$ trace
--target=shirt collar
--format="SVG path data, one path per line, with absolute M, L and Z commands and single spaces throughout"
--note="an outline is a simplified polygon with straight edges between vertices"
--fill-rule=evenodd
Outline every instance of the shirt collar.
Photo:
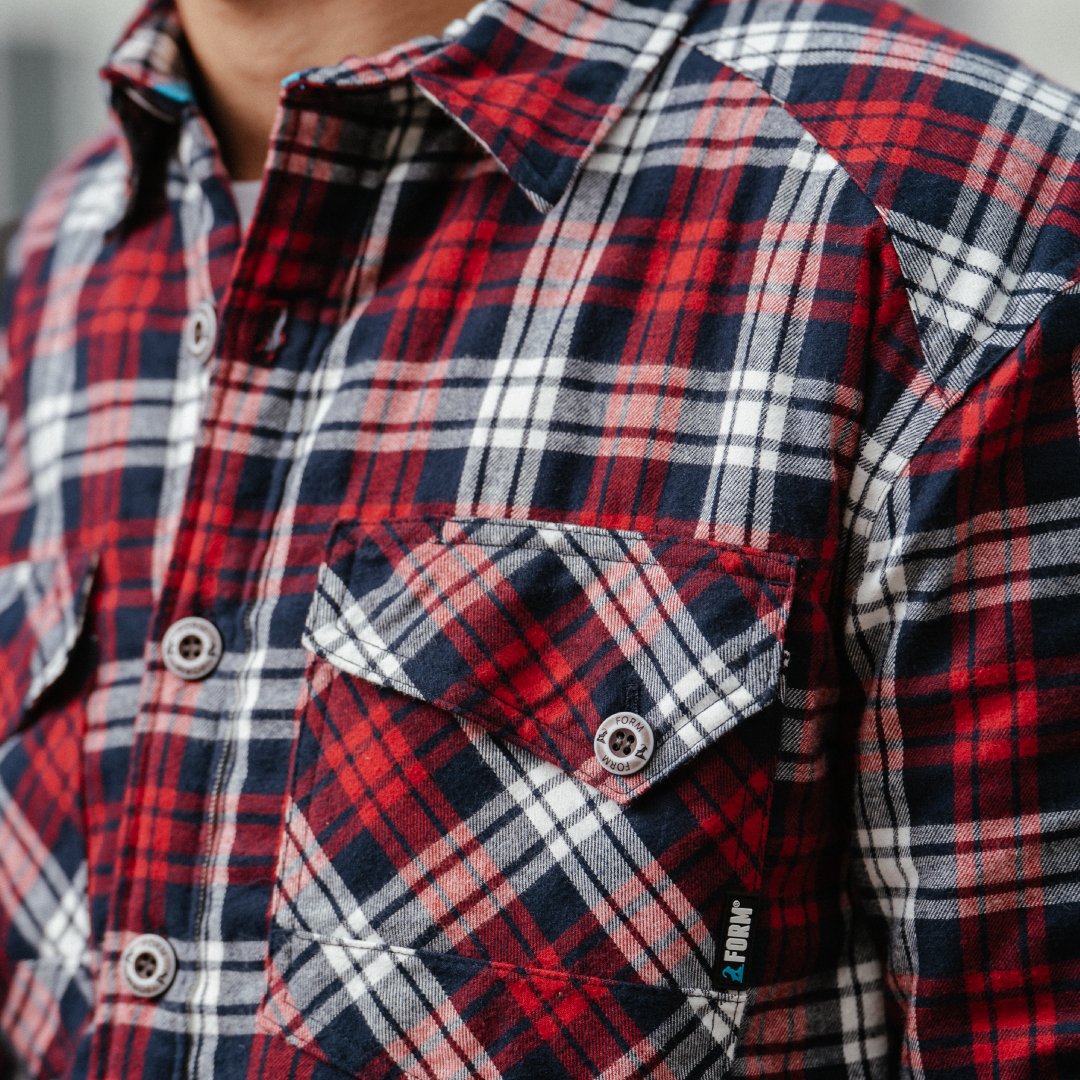
M 455 120 L 499 163 L 537 208 L 546 211 L 556 204 L 577 173 L 673 44 L 701 0 L 484 0 L 460 24 L 445 46 L 419 55 L 408 71 L 418 89 Z M 128 140 L 135 178 L 147 172 L 144 154 L 159 144 L 147 132 L 156 125 L 177 125 L 193 105 L 182 34 L 171 0 L 151 0 L 123 36 L 102 74 L 114 87 L 114 104 Z M 339 68 L 332 82 L 342 87 L 349 81 Z

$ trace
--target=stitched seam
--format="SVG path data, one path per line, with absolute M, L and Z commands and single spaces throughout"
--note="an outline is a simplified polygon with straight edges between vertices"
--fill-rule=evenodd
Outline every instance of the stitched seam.
M 535 717 L 525 712 L 493 691 L 488 686 L 465 675 L 454 682 L 458 684 L 463 683 L 486 693 L 527 720 L 535 721 Z M 383 675 L 380 671 L 379 678 L 384 681 L 399 688 L 408 688 L 409 696 L 415 697 L 415 687 L 393 675 Z M 351 662 L 343 655 L 322 645 L 311 650 L 326 660 L 336 658 L 347 664 Z M 728 666 L 734 666 L 744 663 L 755 651 L 751 647 L 730 660 L 721 657 Z M 387 655 L 397 657 L 401 655 L 382 646 L 371 644 L 355 635 L 351 635 L 364 646 Z M 694 720 L 694 715 L 691 716 L 669 730 L 669 736 L 680 731 Z M 569 734 L 566 730 L 544 724 L 545 731 L 549 729 L 560 734 Z M 776 647 L 771 648 L 762 655 L 767 656 L 769 652 L 775 652 L 777 647 L 782 647 L 783 639 L 778 637 L 776 641 Z M 421 699 L 435 705 L 436 700 L 425 697 Z M 770 686 L 776 686 L 779 678 L 770 680 Z M 755 694 L 754 697 L 756 701 L 760 696 Z M 779 665 L 776 665 L 777 675 L 779 671 Z M 688 701 L 695 700 L 691 695 Z M 310 629 L 307 636 L 311 638 Z M 316 644 L 312 637 L 312 645 Z M 731 674 L 737 675 L 736 671 Z
M 501 551 L 524 550 L 537 550 L 590 562 L 618 565 L 680 569 L 686 570 L 709 569 L 709 565 L 701 562 L 684 563 L 677 561 L 664 561 L 636 559 L 629 557 L 619 558 L 552 549 L 547 545 L 530 540 L 517 544 L 501 544 L 493 542 L 476 541 L 470 537 L 460 541 L 447 541 L 440 538 L 433 538 L 442 545 L 451 548 L 466 545 Z M 752 575 L 724 569 L 724 573 L 730 577 L 736 577 L 749 582 L 759 581 L 778 586 L 791 586 L 791 578 L 775 578 L 764 575 Z
M 371 535 L 395 525 L 424 524 L 432 528 L 432 535 L 425 540 L 448 547 L 464 544 L 501 550 L 530 549 L 562 554 L 534 536 L 523 536 L 516 541 L 502 544 L 469 538 L 446 540 L 437 530 L 446 522 L 476 523 L 513 533 L 532 528 L 554 529 L 568 537 L 588 536 L 603 539 L 617 538 L 636 543 L 672 540 L 678 545 L 701 545 L 702 553 L 743 557 L 750 561 L 772 564 L 771 568 L 753 576 L 730 573 L 748 580 L 761 580 L 778 585 L 791 585 L 795 575 L 796 556 L 727 544 L 718 541 L 653 532 L 638 533 L 630 530 L 610 529 L 528 519 L 518 523 L 499 518 L 467 517 L 432 518 L 419 516 L 391 519 L 369 525 L 361 520 L 348 520 L 338 524 L 339 535 L 331 546 L 337 546 L 345 536 L 354 534 Z M 693 569 L 701 567 L 700 562 L 684 563 L 678 561 L 585 555 L 571 551 L 564 553 L 574 557 L 608 563 Z M 785 573 L 786 577 L 773 576 Z
M 688 43 L 713 62 L 728 68 L 755 85 L 790 116 L 821 150 L 828 154 L 870 206 L 881 221 L 893 251 L 897 252 L 896 236 L 883 210 L 863 189 L 852 174 L 828 147 L 796 114 L 791 106 L 767 87 L 750 71 L 745 69 L 732 59 L 722 59 L 708 52 L 706 41 L 692 41 Z M 941 384 L 941 375 L 925 350 L 922 333 L 918 337 L 921 351 L 931 377 L 932 387 L 943 403 L 947 401 L 946 390 Z M 757 49 L 743 39 L 740 43 L 744 50 L 767 61 L 777 70 L 790 71 L 781 66 L 774 55 Z M 840 119 L 853 142 L 864 151 L 872 152 L 866 143 L 859 137 L 851 119 Z M 911 292 L 905 288 L 908 309 L 917 332 L 920 318 L 913 307 Z M 922 232 L 925 223 L 916 222 L 922 239 L 933 247 L 937 244 Z M 945 296 L 941 284 L 931 264 L 930 269 L 940 295 Z M 956 333 L 948 320 L 948 313 L 946 308 L 945 319 L 950 332 Z M 909 282 L 905 271 L 904 282 Z
M 1080 292 L 1080 280 L 1072 280 L 1062 285 L 1050 298 L 1027 328 L 1021 340 L 990 369 L 982 373 L 981 377 L 955 396 L 948 406 L 928 429 L 925 435 L 882 493 L 879 504 L 874 510 L 866 535 L 868 544 L 872 543 L 878 530 L 882 515 L 890 504 L 897 483 L 908 476 L 919 453 L 936 431 L 954 411 L 975 394 L 991 379 L 1002 364 L 1009 362 L 1028 341 L 1033 331 L 1042 319 L 1050 305 L 1064 296 Z M 846 617 L 851 617 L 854 601 L 846 606 Z M 860 581 L 865 573 L 865 566 L 859 576 Z
M 744 999 L 746 991 L 723 991 L 684 986 L 676 983 L 664 985 L 634 982 L 607 977 L 566 972 L 497 960 L 486 960 L 430 949 L 399 946 L 380 941 L 367 942 L 353 939 L 339 939 L 289 927 L 279 923 L 271 931 L 271 938 L 275 933 L 289 939 L 284 946 L 286 950 L 290 949 L 292 940 L 297 939 L 357 951 L 380 951 L 422 960 L 428 956 L 450 963 L 517 975 L 523 978 L 532 977 L 599 986 L 606 986 L 705 998 L 715 1002 L 738 1002 Z
M 669 770 L 692 758 L 735 724 L 757 713 L 775 699 L 775 692 L 770 698 L 754 692 L 751 702 L 744 709 L 733 709 L 730 721 L 709 732 L 691 746 L 684 743 L 682 752 L 671 760 Z M 413 686 L 393 676 L 378 673 L 380 681 L 399 690 L 415 700 L 420 700 L 435 707 L 467 716 L 474 712 L 482 716 L 488 715 L 482 704 L 472 709 L 465 708 L 461 702 L 442 695 L 438 698 L 417 697 Z M 640 775 L 634 779 L 619 776 L 622 785 L 615 785 L 615 778 L 605 777 L 600 782 L 582 780 L 601 790 L 610 788 L 624 794 L 632 794 L 638 789 L 652 784 L 661 778 Z M 536 722 L 535 718 L 508 702 L 485 686 L 466 677 L 457 681 L 486 693 L 525 720 Z M 551 734 L 556 743 L 564 744 L 572 740 L 572 733 L 549 724 L 537 723 L 538 727 Z M 683 730 L 694 722 L 697 714 L 692 714 L 667 732 L 662 745 L 666 745 Z M 500 733 L 515 743 L 535 753 L 536 745 L 511 730 Z M 319 645 L 312 651 L 332 664 L 335 658 L 349 663 L 342 655 Z M 772 665 L 775 669 L 770 678 L 768 688 L 775 690 L 778 685 L 778 665 Z M 378 646 L 371 646 L 384 654 L 396 656 L 392 651 Z M 581 768 L 574 768 L 571 775 L 578 776 Z M 354 674 L 336 664 L 337 668 L 347 674 Z M 744 659 L 750 652 L 744 652 L 739 659 Z M 446 705 L 439 704 L 440 700 L 447 701 Z M 782 644 L 782 639 L 777 639 L 778 646 Z

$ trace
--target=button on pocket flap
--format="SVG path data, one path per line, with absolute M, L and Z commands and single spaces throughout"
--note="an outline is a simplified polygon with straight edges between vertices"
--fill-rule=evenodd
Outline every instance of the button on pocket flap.
M 771 701 L 776 694 L 795 573 L 794 558 L 684 537 L 530 521 L 466 518 L 415 518 L 378 523 L 341 522 L 333 533 L 306 624 L 304 645 L 343 671 L 485 723 L 500 736 L 526 747 L 621 802 L 630 800 Z M 653 743 L 646 765 L 631 775 L 614 774 L 603 767 L 593 742 L 605 719 L 623 711 L 644 719 Z M 630 727 L 620 737 L 635 741 Z
M 86 553 L 73 556 L 20 562 L 0 568 L 0 672 L 0 739 L 12 734 L 24 716 L 63 672 L 80 630 L 93 578 L 94 560 Z

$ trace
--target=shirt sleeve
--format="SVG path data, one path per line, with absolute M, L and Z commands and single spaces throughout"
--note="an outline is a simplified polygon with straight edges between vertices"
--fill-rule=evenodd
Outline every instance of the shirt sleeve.
M 1080 290 L 1073 288 L 1053 299 L 1017 349 L 948 408 L 892 488 L 878 511 L 848 625 L 848 653 L 865 689 L 856 749 L 853 891 L 884 957 L 888 1026 L 896 1037 L 900 1075 L 1027 1077 L 1080 1075 L 1080 382 Z

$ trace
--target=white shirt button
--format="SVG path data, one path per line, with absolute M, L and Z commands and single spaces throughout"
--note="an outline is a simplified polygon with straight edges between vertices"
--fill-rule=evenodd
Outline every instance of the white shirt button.
M 214 625 L 203 617 L 184 617 L 171 625 L 164 636 L 162 643 L 163 662 L 168 670 L 183 679 L 192 681 L 204 678 L 213 672 L 220 662 L 223 650 L 223 642 L 220 633 Z
M 177 960 L 175 952 L 167 940 L 157 934 L 146 934 L 133 939 L 124 949 L 121 959 L 122 976 L 130 992 L 142 998 L 153 998 L 165 993 L 173 982 L 177 969 Z
M 602 766 L 609 772 L 620 775 L 628 775 L 641 771 L 651 758 L 655 747 L 654 733 L 649 723 L 636 713 L 625 711 L 610 715 L 604 720 L 594 736 L 594 751 Z
M 199 361 L 204 361 L 209 358 L 213 350 L 217 334 L 217 318 L 214 305 L 204 300 L 189 314 L 185 322 L 183 333 L 183 346 L 189 354 Z

